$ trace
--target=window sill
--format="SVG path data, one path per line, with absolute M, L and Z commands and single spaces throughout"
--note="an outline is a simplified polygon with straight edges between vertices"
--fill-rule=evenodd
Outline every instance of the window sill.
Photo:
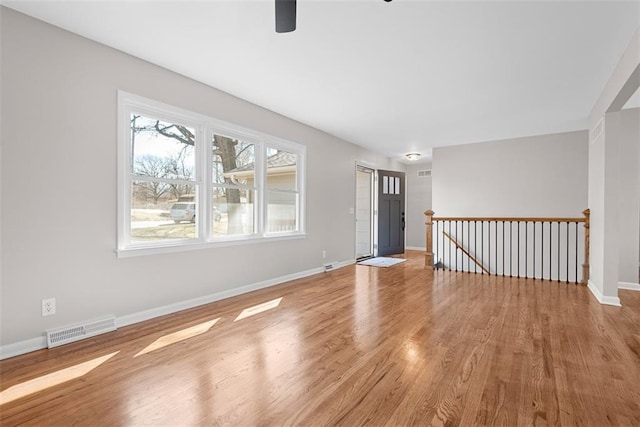
M 198 241 L 185 243 L 184 241 L 173 243 L 169 242 L 162 245 L 152 246 L 136 246 L 115 250 L 117 258 L 126 258 L 140 256 L 191 251 L 233 246 L 261 243 L 267 243 L 277 241 L 303 239 L 307 237 L 306 233 L 297 233 L 295 234 L 281 234 L 262 237 L 256 237 L 240 238 L 231 240 L 202 242 Z

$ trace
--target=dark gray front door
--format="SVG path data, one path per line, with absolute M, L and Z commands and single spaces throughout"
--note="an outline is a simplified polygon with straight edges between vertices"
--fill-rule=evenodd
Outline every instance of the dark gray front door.
M 404 253 L 405 205 L 405 174 L 401 172 L 378 170 L 378 256 Z

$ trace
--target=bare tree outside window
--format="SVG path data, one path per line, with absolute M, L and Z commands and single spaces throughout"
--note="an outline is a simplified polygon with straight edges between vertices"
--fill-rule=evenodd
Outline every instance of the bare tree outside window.
M 131 140 L 133 173 L 150 179 L 134 183 L 133 196 L 140 205 L 150 202 L 157 208 L 163 201 L 167 209 L 171 203 L 195 190 L 194 186 L 182 183 L 176 183 L 171 180 L 192 181 L 195 177 L 194 149 L 196 140 L 195 130 L 185 126 L 133 114 L 131 118 Z M 213 186 L 214 219 L 223 219 L 219 224 L 214 224 L 214 228 L 219 229 L 219 234 L 232 235 L 249 234 L 253 233 L 253 214 L 254 190 L 244 187 L 250 182 L 250 186 L 254 185 L 255 154 L 254 145 L 238 139 L 216 134 L 211 143 L 211 151 L 213 166 Z M 244 169 L 244 177 L 234 174 L 238 169 Z
M 161 157 L 150 155 L 145 155 L 136 159 L 133 166 L 134 172 L 140 175 L 159 178 L 165 177 L 167 166 L 165 161 Z M 151 199 L 156 205 L 160 200 L 170 189 L 170 185 L 161 181 L 151 181 L 149 182 L 137 182 L 134 188 L 134 197 L 139 198 L 143 198 L 147 200 Z
M 119 161 L 118 188 L 118 247 L 122 250 L 157 250 L 171 252 L 177 247 L 196 244 L 215 245 L 220 241 L 250 242 L 254 240 L 298 234 L 304 230 L 304 222 L 299 219 L 305 202 L 301 190 L 304 180 L 298 176 L 304 169 L 305 150 L 304 146 L 256 131 L 122 92 L 119 96 L 119 136 L 118 157 Z
M 226 229 L 222 227 L 214 228 L 214 234 L 232 235 L 251 234 L 254 230 L 253 208 L 255 189 L 255 145 L 244 141 L 216 134 L 212 140 L 213 180 L 213 203 L 214 207 L 227 213 L 227 220 Z
M 131 198 L 131 221 L 132 239 L 142 241 L 197 237 L 194 221 L 184 224 L 172 217 L 172 206 L 181 196 L 195 193 L 195 155 L 194 151 L 195 131 L 189 127 L 170 123 L 136 114 L 131 114 L 130 119 L 131 141 L 131 173 L 137 178 L 132 181 Z M 191 219 L 196 220 L 192 212 Z

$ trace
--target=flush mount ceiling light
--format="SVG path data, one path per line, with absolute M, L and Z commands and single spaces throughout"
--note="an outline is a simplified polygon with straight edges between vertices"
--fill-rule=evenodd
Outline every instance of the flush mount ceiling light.
M 410 161 L 415 161 L 419 159 L 421 155 L 420 153 L 414 152 L 412 153 L 408 153 L 406 154 L 406 158 Z

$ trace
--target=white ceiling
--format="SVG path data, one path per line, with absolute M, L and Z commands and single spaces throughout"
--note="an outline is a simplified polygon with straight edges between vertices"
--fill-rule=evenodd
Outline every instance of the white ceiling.
M 297 31 L 285 34 L 275 34 L 273 0 L 247 1 L 48 1 L 3 1 L 2 4 L 202 82 L 346 140 L 401 160 L 406 152 L 430 153 L 432 147 L 583 129 L 587 128 L 587 116 L 640 22 L 640 1 L 446 2 L 400 0 L 387 3 L 382 0 L 298 0 Z

